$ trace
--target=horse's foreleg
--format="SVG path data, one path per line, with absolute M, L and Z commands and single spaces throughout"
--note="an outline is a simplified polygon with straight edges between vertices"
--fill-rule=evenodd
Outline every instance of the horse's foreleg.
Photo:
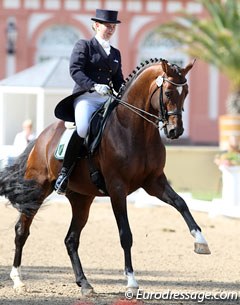
M 195 221 L 189 210 L 186 203 L 172 188 L 169 184 L 164 174 L 156 179 L 146 185 L 145 189 L 150 195 L 155 196 L 161 200 L 171 205 L 175 208 L 180 212 L 189 228 L 190 231 L 193 237 L 195 238 L 194 251 L 199 254 L 209 254 L 211 253 L 209 249 L 208 245 L 202 233 L 200 228 Z
M 10 276 L 13 281 L 14 285 L 13 288 L 19 292 L 25 290 L 25 285 L 22 281 L 21 271 L 21 267 L 22 251 L 25 243 L 30 233 L 29 229 L 32 222 L 34 216 L 27 216 L 24 214 L 20 214 L 19 220 L 18 221 L 15 226 L 15 252 L 13 266 L 11 271 Z
M 131 290 L 135 290 L 138 288 L 138 284 L 135 278 L 132 265 L 131 253 L 132 241 L 132 235 L 129 223 L 127 214 L 126 201 L 126 197 L 121 199 L 121 196 L 116 196 L 116 198 L 115 198 L 111 196 L 112 207 L 113 209 L 117 224 L 119 232 L 120 239 L 121 245 L 124 251 L 125 270 L 125 274 L 127 278 L 127 289 Z
M 77 194 L 78 193 L 72 193 L 67 196 L 70 201 L 72 208 L 72 218 L 70 226 L 67 234 L 65 239 L 65 243 L 67 250 L 69 256 L 71 261 L 76 280 L 77 286 L 81 287 L 81 291 L 83 295 L 89 295 L 93 293 L 93 287 L 89 283 L 83 271 L 80 259 L 78 253 L 79 244 L 80 236 L 81 232 L 85 225 L 88 219 L 90 207 L 94 197 L 89 197 Z

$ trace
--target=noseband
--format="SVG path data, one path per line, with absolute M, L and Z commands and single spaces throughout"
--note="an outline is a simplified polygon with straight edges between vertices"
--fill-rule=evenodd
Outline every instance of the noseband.
M 159 121 L 163 122 L 164 126 L 168 124 L 168 120 L 169 116 L 174 116 L 182 115 L 182 109 L 180 110 L 168 111 L 165 106 L 164 104 L 163 97 L 163 85 L 164 81 L 165 81 L 177 87 L 182 87 L 187 84 L 187 80 L 183 83 L 176 83 L 170 80 L 163 75 L 157 77 L 156 82 L 157 86 L 152 95 L 160 88 L 159 101 L 159 115 L 160 113 Z

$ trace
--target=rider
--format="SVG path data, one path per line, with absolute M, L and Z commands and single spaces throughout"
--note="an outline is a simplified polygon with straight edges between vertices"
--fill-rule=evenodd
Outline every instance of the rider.
M 124 81 L 121 63 L 121 55 L 119 50 L 111 46 L 109 41 L 116 29 L 116 25 L 121 22 L 117 19 L 118 11 L 97 9 L 95 17 L 90 19 L 94 21 L 92 27 L 95 32 L 95 37 L 89 40 L 80 39 L 75 45 L 72 52 L 70 60 L 70 72 L 71 76 L 75 82 L 72 99 L 68 100 L 68 107 L 74 107 L 74 119 L 77 129 L 73 134 L 68 145 L 61 170 L 55 184 L 55 189 L 58 194 L 65 194 L 68 183 L 68 179 L 76 162 L 80 149 L 86 136 L 91 115 L 108 99 L 108 95 L 111 87 L 117 92 Z M 64 113 L 62 113 L 62 118 L 64 121 Z

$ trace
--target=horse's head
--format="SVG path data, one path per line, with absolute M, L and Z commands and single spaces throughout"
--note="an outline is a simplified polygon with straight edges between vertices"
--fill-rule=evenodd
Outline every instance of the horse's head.
M 188 93 L 188 87 L 187 82 L 185 76 L 190 71 L 193 66 L 194 62 L 188 64 L 185 68 L 181 68 L 176 65 L 170 65 L 167 61 L 163 60 L 158 67 L 158 75 L 152 83 L 151 104 L 154 109 L 159 112 L 159 120 L 163 121 L 163 126 L 166 137 L 172 139 L 176 139 L 183 134 L 184 128 L 183 129 L 182 114 L 184 101 Z

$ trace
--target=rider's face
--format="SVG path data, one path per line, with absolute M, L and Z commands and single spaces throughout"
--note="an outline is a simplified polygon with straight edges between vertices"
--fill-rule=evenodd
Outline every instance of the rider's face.
M 116 28 L 116 24 L 110 23 L 102 23 L 96 22 L 96 26 L 97 32 L 100 37 L 105 40 L 109 40 L 112 36 L 114 33 Z

